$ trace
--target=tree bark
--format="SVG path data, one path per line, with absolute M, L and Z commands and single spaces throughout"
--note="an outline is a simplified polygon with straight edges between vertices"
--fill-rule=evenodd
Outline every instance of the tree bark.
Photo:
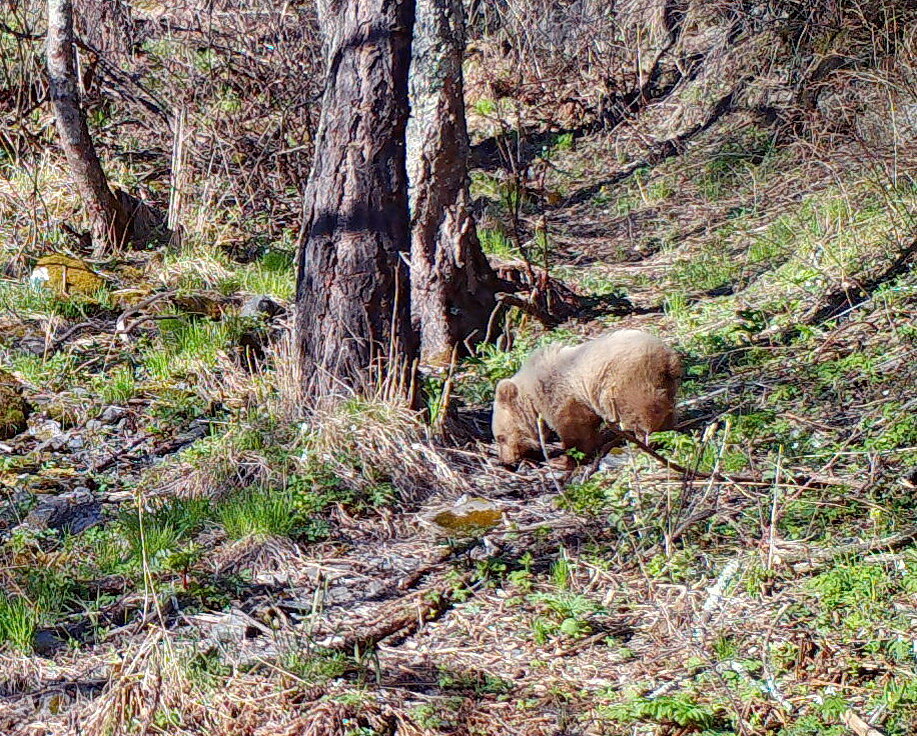
M 410 321 L 408 254 L 410 239 L 404 140 L 408 111 L 408 77 L 415 0 L 318 0 L 319 21 L 324 34 L 327 76 L 312 172 L 306 188 L 303 229 L 298 265 L 296 339 L 306 389 L 312 393 L 334 390 L 342 385 L 360 390 L 383 379 L 410 383 L 419 341 Z
M 99 256 L 123 246 L 129 234 L 129 215 L 109 186 L 90 136 L 85 116 L 80 104 L 74 42 L 73 11 L 73 0 L 48 0 L 47 66 L 50 80 L 50 95 L 54 108 L 57 128 L 72 176 L 87 214 L 96 255 Z
M 410 81 L 412 116 L 408 124 L 407 141 L 411 215 L 411 281 L 412 319 L 421 336 L 421 358 L 426 364 L 449 364 L 455 349 L 484 339 L 486 326 L 496 304 L 495 296 L 500 284 L 480 247 L 471 211 L 467 167 L 469 145 L 465 114 L 462 66 L 465 44 L 463 0 L 418 0 Z

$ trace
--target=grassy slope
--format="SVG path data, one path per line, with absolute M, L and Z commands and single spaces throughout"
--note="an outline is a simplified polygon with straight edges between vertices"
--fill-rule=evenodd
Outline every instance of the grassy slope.
M 549 141 L 549 172 L 523 205 L 521 225 L 534 250 L 545 248 L 553 271 L 588 293 L 624 292 L 645 313 L 568 325 L 548 335 L 520 318 L 512 351 L 487 350 L 463 366 L 454 390 L 469 403 L 486 403 L 494 380 L 510 373 L 536 341 L 586 335 L 621 323 L 664 333 L 687 357 L 683 431 L 658 437 L 664 452 L 688 467 L 721 472 L 728 480 L 689 482 L 640 455 L 624 455 L 619 467 L 559 486 L 542 468 L 515 475 L 492 467 L 486 444 L 455 453 L 432 442 L 409 415 L 381 401 L 351 402 L 302 422 L 292 405 L 282 349 L 263 375 L 247 375 L 233 359 L 232 343 L 245 327 L 231 307 L 220 322 L 191 317 L 177 301 L 162 309 L 175 319 L 147 323 L 128 344 L 104 330 L 87 332 L 53 354 L 37 348 L 75 323 L 119 313 L 130 289 L 290 296 L 292 273 L 283 242 L 250 265 L 235 263 L 218 246 L 236 233 L 232 212 L 197 223 L 181 251 L 138 255 L 132 264 L 100 264 L 115 286 L 85 303 L 62 302 L 27 289 L 19 277 L 0 282 L 1 362 L 23 382 L 40 420 L 52 418 L 84 441 L 82 449 L 41 447 L 41 437 L 17 437 L 0 463 L 5 494 L 0 607 L 0 726 L 7 731 L 43 723 L 53 733 L 85 732 L 226 733 L 646 733 L 843 734 L 854 712 L 892 734 L 912 733 L 917 719 L 914 636 L 917 560 L 906 534 L 916 522 L 909 473 L 917 460 L 913 397 L 917 280 L 910 271 L 878 279 L 914 236 L 917 195 L 906 145 L 887 158 L 851 142 L 812 148 L 734 114 L 725 117 L 666 161 L 630 170 L 654 124 L 651 110 L 639 137 L 627 129 Z M 59 162 L 49 155 L 26 175 L 14 170 L 0 181 L 6 243 L 48 249 L 58 242 L 27 239 L 66 210 L 68 196 Z M 82 486 L 105 501 L 105 524 L 73 537 L 15 526 L 42 493 Z M 428 514 L 465 492 L 501 503 L 506 521 L 484 541 L 447 543 Z M 512 255 L 505 183 L 485 170 L 474 175 L 485 213 L 486 244 L 502 256 Z M 396 636 L 375 648 L 369 632 L 394 620 Z M 112 404 L 127 410 L 116 423 L 90 423 Z M 188 437 L 185 449 L 167 447 L 174 436 Z

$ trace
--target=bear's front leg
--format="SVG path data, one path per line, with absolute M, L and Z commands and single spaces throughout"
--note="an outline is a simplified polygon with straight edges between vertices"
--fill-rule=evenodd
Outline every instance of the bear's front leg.
M 571 403 L 564 407 L 557 420 L 555 429 L 561 441 L 564 450 L 577 450 L 587 456 L 593 454 L 601 445 L 601 436 L 599 430 L 601 423 L 601 418 L 585 406 L 581 404 Z

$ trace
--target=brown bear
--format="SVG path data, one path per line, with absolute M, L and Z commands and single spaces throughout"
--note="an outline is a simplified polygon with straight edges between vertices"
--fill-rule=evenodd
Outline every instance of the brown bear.
M 542 448 L 544 434 L 539 425 L 540 421 L 556 432 L 566 450 L 575 448 L 587 454 L 594 452 L 601 444 L 600 426 L 604 420 L 644 437 L 653 432 L 673 428 L 675 419 L 675 398 L 682 374 L 681 362 L 677 353 L 657 337 L 638 330 L 619 330 L 576 346 L 549 345 L 534 352 L 512 378 L 501 380 L 496 387 L 492 425 L 501 463 L 513 464 Z

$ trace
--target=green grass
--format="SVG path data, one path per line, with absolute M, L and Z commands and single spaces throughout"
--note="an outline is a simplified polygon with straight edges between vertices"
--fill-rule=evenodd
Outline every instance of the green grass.
M 58 352 L 47 358 L 29 353 L 15 353 L 10 360 L 10 366 L 19 376 L 24 383 L 41 387 L 45 390 L 56 391 L 64 390 L 79 382 L 82 377 L 78 374 L 79 360 L 70 352 Z
M 150 378 L 161 381 L 213 368 L 242 330 L 242 322 L 232 320 L 214 321 L 206 319 L 170 319 L 160 321 L 160 336 L 142 352 L 142 364 Z
M 172 498 L 149 510 L 133 509 L 122 513 L 118 521 L 117 530 L 127 547 L 127 554 L 123 562 L 129 566 L 139 566 L 145 559 L 151 570 L 169 569 L 174 561 L 172 557 L 186 551 L 188 543 L 193 535 L 204 527 L 211 515 L 210 503 L 205 499 L 194 499 Z M 109 554 L 117 554 L 117 547 L 107 550 Z
M 105 404 L 124 404 L 137 395 L 138 389 L 138 384 L 132 367 L 127 365 L 118 365 L 106 375 L 99 377 L 94 383 L 99 396 Z
M 517 259 L 522 257 L 520 252 L 505 233 L 502 230 L 494 228 L 479 228 L 478 233 L 479 241 L 484 252 L 489 255 L 510 260 Z
M 22 599 L 5 592 L 0 595 L 0 645 L 7 644 L 17 651 L 24 652 L 31 651 L 34 635 L 38 627 L 38 617 L 35 610 Z
M 282 651 L 279 662 L 282 668 L 304 682 L 311 684 L 320 684 L 343 676 L 346 672 L 354 667 L 354 662 L 342 652 L 292 643 Z
M 279 249 L 273 249 L 266 252 L 256 261 L 250 264 L 232 264 L 235 272 L 221 280 L 217 285 L 218 290 L 225 294 L 243 292 L 270 296 L 281 300 L 292 301 L 295 296 L 295 265 L 293 252 Z
M 58 301 L 52 292 L 40 286 L 33 286 L 28 282 L 19 283 L 7 282 L 0 282 L 0 312 L 5 312 L 16 315 L 43 314 L 57 314 Z
M 222 500 L 216 507 L 215 512 L 216 518 L 230 539 L 235 540 L 254 537 L 291 536 L 301 524 L 299 509 L 295 495 L 287 490 L 255 487 L 241 490 Z

